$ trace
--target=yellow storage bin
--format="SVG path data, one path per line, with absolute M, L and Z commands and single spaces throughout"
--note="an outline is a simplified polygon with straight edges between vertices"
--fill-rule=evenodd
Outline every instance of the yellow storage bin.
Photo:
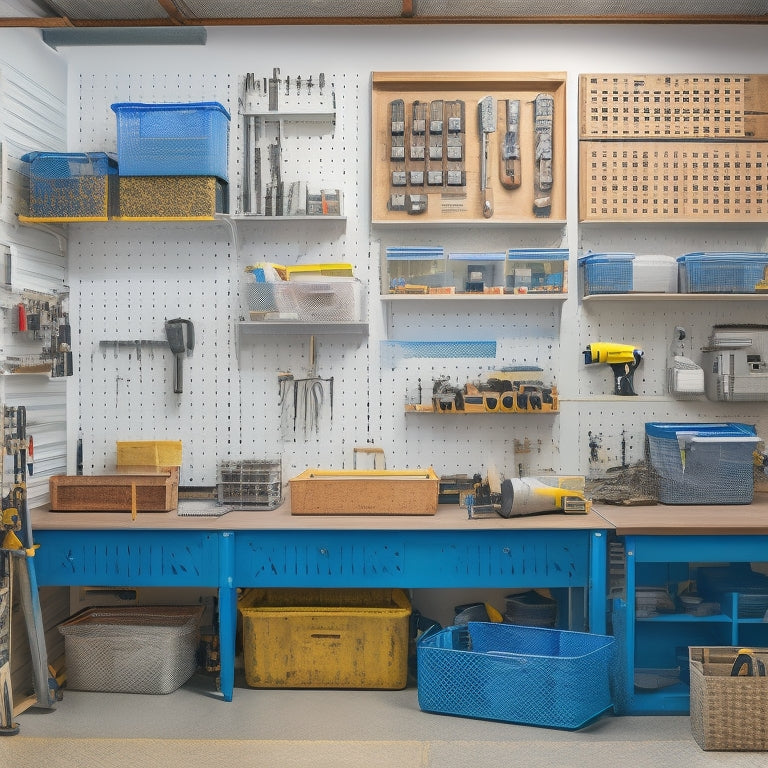
M 406 686 L 409 627 L 411 604 L 405 593 L 398 589 L 250 589 L 243 594 L 238 605 L 242 626 L 243 650 L 246 682 L 249 686 L 259 688 L 312 688 L 401 689 Z
M 142 441 L 116 441 L 118 471 L 125 471 L 128 467 L 132 470 L 140 468 L 145 471 L 162 467 L 169 467 L 182 466 L 182 440 L 144 440 Z

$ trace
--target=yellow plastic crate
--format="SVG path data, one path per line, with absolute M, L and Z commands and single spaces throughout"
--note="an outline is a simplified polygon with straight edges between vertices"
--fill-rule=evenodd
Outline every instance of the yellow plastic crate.
M 157 467 L 182 466 L 182 440 L 144 440 L 142 441 L 117 441 L 116 445 L 117 455 L 117 468 L 130 467 Z
M 398 589 L 252 589 L 243 594 L 238 607 L 241 620 L 246 683 L 250 686 L 258 688 L 304 688 L 401 689 L 406 687 L 410 602 L 405 593 Z

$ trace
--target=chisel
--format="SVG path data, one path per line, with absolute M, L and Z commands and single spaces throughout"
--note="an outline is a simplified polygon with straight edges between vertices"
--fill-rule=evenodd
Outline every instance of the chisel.
M 520 100 L 506 100 L 506 122 L 507 128 L 502 145 L 500 157 L 500 179 L 502 186 L 508 189 L 513 189 L 521 186 L 520 164 L 519 124 Z
M 165 324 L 166 335 L 171 351 L 174 356 L 173 388 L 174 393 L 179 394 L 183 392 L 183 360 L 185 356 L 191 356 L 195 343 L 193 322 L 189 320 L 179 318 L 167 320 Z
M 480 178 L 480 187 L 482 195 L 483 209 L 483 217 L 490 218 L 493 214 L 493 205 L 491 191 L 488 185 L 488 134 L 495 132 L 497 119 L 496 104 L 494 97 L 489 95 L 480 100 L 478 104 L 479 130 L 481 137 Z

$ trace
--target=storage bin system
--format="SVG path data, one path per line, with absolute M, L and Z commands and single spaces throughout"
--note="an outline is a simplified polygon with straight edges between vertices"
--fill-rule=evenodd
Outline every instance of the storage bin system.
M 505 278 L 505 291 L 509 293 L 563 293 L 567 291 L 567 271 L 568 249 L 555 248 L 551 249 L 524 249 L 508 249 L 507 256 Z
M 690 646 L 689 651 L 690 689 L 690 722 L 692 736 L 704 751 L 768 751 L 768 677 L 756 673 L 751 675 L 733 676 L 732 671 L 740 651 L 739 647 L 702 647 Z M 754 664 L 768 665 L 768 648 L 750 648 Z
M 237 606 L 241 620 L 246 683 L 250 686 L 260 688 L 300 688 L 403 689 L 407 682 L 408 645 L 411 605 L 405 593 L 397 589 L 250 589 L 243 594 Z
M 196 656 L 199 639 L 199 626 L 203 611 L 203 606 L 168 606 L 132 607 L 90 608 L 59 625 L 59 631 L 64 636 L 68 687 L 73 690 L 121 693 L 164 694 L 173 692 L 190 679 L 197 666 Z
M 364 317 L 364 297 L 363 284 L 357 278 L 328 276 L 315 278 L 273 282 L 253 282 L 249 284 L 247 297 L 248 307 L 253 319 L 260 319 L 273 313 L 280 319 L 304 322 L 330 322 L 334 323 L 361 322 Z
M 590 723 L 613 708 L 611 671 L 615 645 L 614 637 L 595 634 L 500 623 L 471 622 L 467 624 L 426 632 L 420 639 L 417 647 L 419 707 L 424 711 L 522 724 L 576 730 Z
M 282 501 L 282 469 L 280 459 L 249 459 L 237 461 L 224 461 L 219 464 L 217 489 L 218 503 L 224 505 L 232 505 L 247 508 L 270 510 L 278 507 Z
M 765 276 L 768 265 L 768 253 L 754 252 L 703 252 L 687 254 L 678 257 L 680 293 L 755 293 L 768 291 L 768 281 Z
M 25 163 L 29 178 L 29 209 L 27 219 L 42 222 L 73 221 L 106 221 L 116 208 L 118 163 L 115 157 L 103 152 L 76 153 L 43 152 L 37 151 L 24 154 L 21 159 Z
M 674 257 L 662 255 L 624 253 L 591 253 L 580 257 L 578 264 L 582 296 L 598 294 L 652 293 L 678 293 L 678 266 Z
M 399 247 L 387 247 L 385 251 L 385 263 L 381 273 L 386 283 L 382 286 L 382 292 L 409 294 L 447 293 L 456 291 L 455 276 L 448 267 L 444 250 L 442 246 L 401 246 Z
M 647 422 L 645 427 L 651 463 L 659 478 L 659 502 L 666 504 L 751 504 L 753 497 L 753 450 L 760 440 L 752 426 L 738 423 L 677 423 Z
M 117 150 L 120 180 L 119 219 L 153 220 L 213 219 L 216 213 L 228 213 L 228 139 L 230 115 L 222 105 L 216 102 L 193 103 L 121 103 L 111 104 L 117 119 Z

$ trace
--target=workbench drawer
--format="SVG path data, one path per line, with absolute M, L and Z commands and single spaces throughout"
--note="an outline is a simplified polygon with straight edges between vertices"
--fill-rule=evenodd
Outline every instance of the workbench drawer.
M 219 544 L 221 534 L 211 531 L 113 530 L 96 531 L 58 530 L 40 530 L 35 532 L 36 543 L 40 545 L 35 558 L 36 571 L 40 585 L 158 586 L 213 586 L 219 583 Z

